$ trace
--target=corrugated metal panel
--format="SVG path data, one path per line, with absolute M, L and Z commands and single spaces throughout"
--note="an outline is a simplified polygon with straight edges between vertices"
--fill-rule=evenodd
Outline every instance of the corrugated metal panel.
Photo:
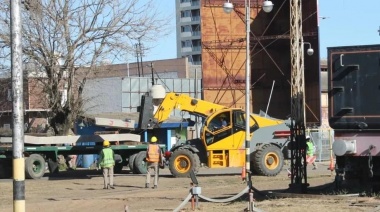
M 84 108 L 87 114 L 91 114 L 107 112 L 121 112 L 122 104 L 121 87 L 121 78 L 117 77 L 111 78 L 88 79 L 84 88 L 83 94 L 84 100 Z
M 151 78 L 125 78 L 116 77 L 112 78 L 89 79 L 86 84 L 84 93 L 84 97 L 89 100 L 85 102 L 86 114 L 94 114 L 118 112 L 137 112 L 137 108 L 140 104 L 141 96 L 142 95 L 150 91 L 151 83 Z M 157 82 L 165 87 L 167 92 L 185 93 L 193 97 L 196 97 L 195 79 L 159 79 Z M 197 79 L 197 98 L 201 99 L 201 79 Z M 171 115 L 173 116 L 182 117 L 183 114 L 177 111 Z M 182 118 L 186 118 L 190 117 L 187 113 Z

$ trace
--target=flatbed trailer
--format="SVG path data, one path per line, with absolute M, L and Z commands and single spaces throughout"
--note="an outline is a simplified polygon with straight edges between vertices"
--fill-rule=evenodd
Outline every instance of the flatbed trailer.
M 98 155 L 102 148 L 102 140 L 110 140 L 112 149 L 114 150 L 116 163 L 114 169 L 115 173 L 120 173 L 124 166 L 128 166 L 133 173 L 142 174 L 146 173 L 146 166 L 144 161 L 147 147 L 147 143 L 139 141 L 140 136 L 136 135 L 127 136 L 127 134 L 103 134 L 105 135 L 82 136 L 60 136 L 44 137 L 26 136 L 26 141 L 24 145 L 25 169 L 26 177 L 30 179 L 38 179 L 44 176 L 47 167 L 50 173 L 59 174 L 58 161 L 58 156 L 61 155 L 65 158 L 71 155 Z M 2 137 L 0 140 L 0 178 L 6 178 L 11 177 L 12 171 L 12 163 L 13 151 L 11 142 L 11 138 Z M 165 151 L 166 146 L 160 143 L 160 148 Z M 134 141 L 125 141 L 126 137 L 134 139 Z M 96 145 L 92 145 L 88 142 L 82 142 L 91 140 Z M 63 139 L 65 143 L 59 142 Z M 48 144 L 40 144 L 43 142 Z

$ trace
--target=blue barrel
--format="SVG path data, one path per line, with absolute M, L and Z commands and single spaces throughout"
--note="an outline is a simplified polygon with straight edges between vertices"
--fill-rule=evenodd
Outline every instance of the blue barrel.
M 82 166 L 84 168 L 88 168 L 92 165 L 95 160 L 95 159 L 94 155 L 83 155 L 83 159 Z

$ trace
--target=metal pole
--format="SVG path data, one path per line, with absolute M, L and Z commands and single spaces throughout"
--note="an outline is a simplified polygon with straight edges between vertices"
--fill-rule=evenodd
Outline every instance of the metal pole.
M 245 0 L 246 14 L 246 65 L 245 76 L 246 74 L 245 93 L 246 93 L 245 97 L 245 101 L 246 107 L 245 105 L 246 112 L 245 110 L 246 115 L 245 126 L 246 132 L 245 136 L 246 158 L 246 182 L 249 182 L 250 174 L 250 0 L 248 0 L 248 4 L 247 5 L 247 0 Z
M 151 61 L 151 69 L 152 81 L 152 85 L 154 85 L 154 77 L 153 68 L 153 64 Z
M 269 98 L 267 106 L 265 113 L 265 118 L 267 115 L 268 111 L 271 99 L 274 87 L 275 81 L 274 79 L 272 85 L 272 86 Z
M 144 77 L 143 66 L 142 58 L 143 56 L 143 51 L 142 51 L 140 39 L 139 40 L 139 44 L 138 42 L 140 53 L 141 67 L 141 72 L 143 77 Z
M 25 161 L 23 156 L 24 144 L 24 116 L 23 109 L 24 111 L 23 94 L 23 82 L 22 59 L 22 49 L 21 38 L 22 34 L 21 25 L 20 0 L 10 0 L 11 12 L 11 66 L 12 79 L 13 111 L 13 145 L 12 143 L 13 151 L 13 211 L 18 212 L 25 212 Z
M 139 58 L 139 48 L 138 44 L 135 44 L 136 48 L 136 55 L 137 61 L 138 71 L 138 75 L 140 78 L 140 69 L 139 65 L 140 67 Z

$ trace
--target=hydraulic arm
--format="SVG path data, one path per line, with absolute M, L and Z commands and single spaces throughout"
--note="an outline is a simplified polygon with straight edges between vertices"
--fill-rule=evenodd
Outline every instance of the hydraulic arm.
M 172 111 L 176 109 L 181 111 L 185 111 L 195 115 L 206 117 L 219 110 L 227 109 L 227 107 L 210 102 L 198 99 L 193 98 L 185 94 L 168 93 L 154 114 L 154 117 L 157 122 L 160 123 L 168 119 Z

